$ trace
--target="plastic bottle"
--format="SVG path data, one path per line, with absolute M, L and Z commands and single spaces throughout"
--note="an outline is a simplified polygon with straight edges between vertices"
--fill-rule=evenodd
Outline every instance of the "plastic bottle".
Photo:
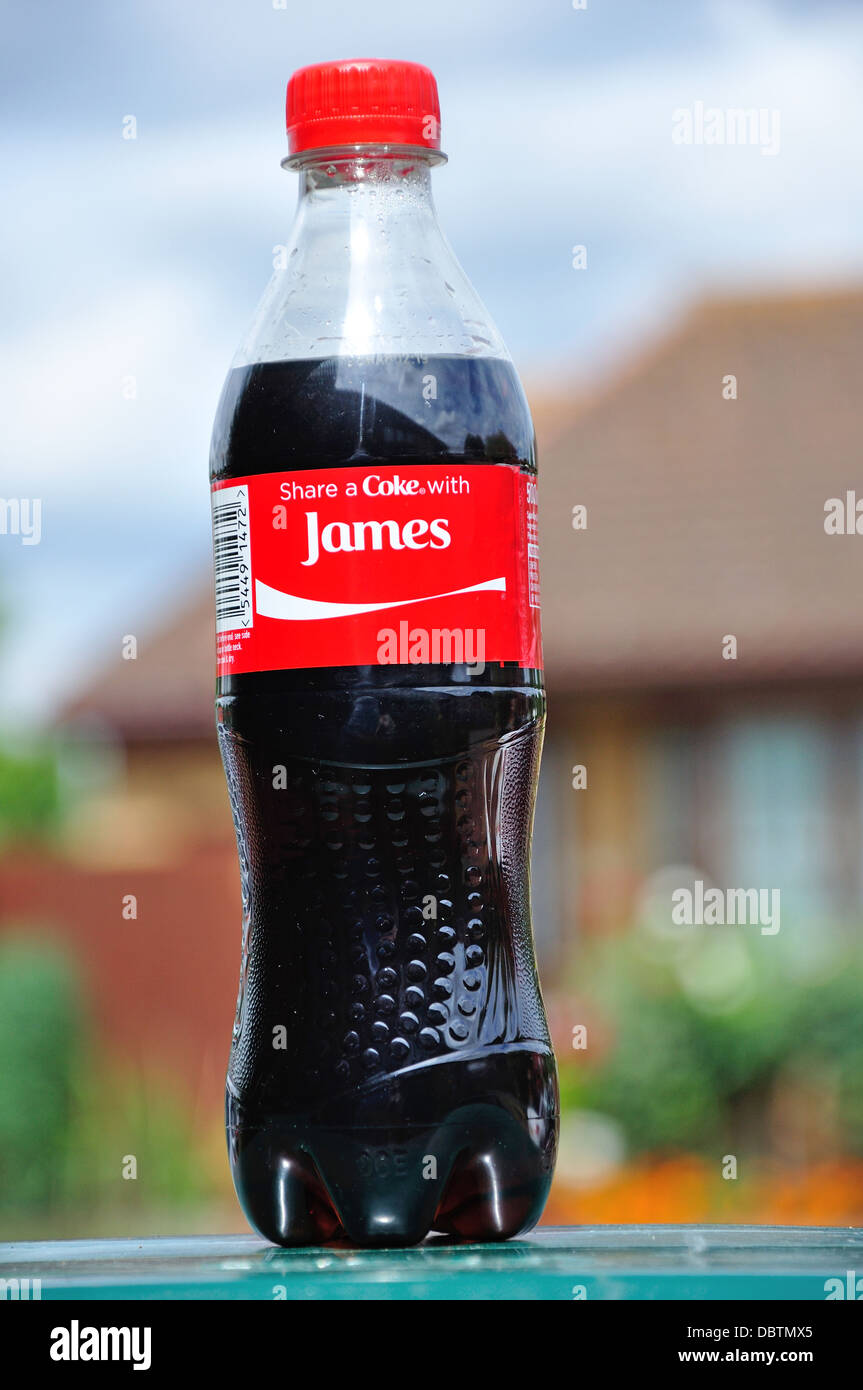
M 536 539 L 536 467 L 529 409 L 504 344 L 438 228 L 429 173 L 442 160 L 436 84 L 428 69 L 411 63 L 358 59 L 302 69 L 288 87 L 289 166 L 300 172 L 299 208 L 288 245 L 225 384 L 211 443 L 218 642 L 217 724 L 239 846 L 244 911 L 241 979 L 227 1085 L 227 1132 L 235 1188 L 251 1225 L 278 1244 L 407 1245 L 435 1230 L 465 1240 L 499 1240 L 527 1230 L 539 1219 L 551 1180 L 557 1137 L 556 1073 L 536 972 L 530 920 L 529 848 L 544 716 Z

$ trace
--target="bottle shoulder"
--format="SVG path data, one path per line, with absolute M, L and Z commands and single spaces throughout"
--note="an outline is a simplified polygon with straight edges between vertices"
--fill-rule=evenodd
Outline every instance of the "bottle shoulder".
M 274 249 L 274 271 L 232 365 L 236 367 L 266 362 L 333 357 L 407 355 L 485 357 L 508 361 L 510 357 L 498 328 L 458 260 L 437 219 L 429 186 L 389 177 L 323 191 L 316 189 L 303 195 L 287 243 Z
M 507 359 L 406 355 L 270 361 L 230 370 L 215 419 L 211 452 L 211 472 L 214 480 L 289 469 L 417 460 L 426 462 L 515 463 L 532 472 L 535 468 L 534 432 L 528 405 L 513 365 Z

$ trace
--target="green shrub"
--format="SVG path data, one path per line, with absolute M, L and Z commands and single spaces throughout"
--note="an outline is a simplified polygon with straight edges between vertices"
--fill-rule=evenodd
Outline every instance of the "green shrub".
M 76 973 L 66 954 L 55 945 L 8 937 L 0 942 L 0 1206 L 41 1206 L 57 1198 L 62 1191 L 72 1115 L 72 1097 L 82 1040 L 82 1018 Z

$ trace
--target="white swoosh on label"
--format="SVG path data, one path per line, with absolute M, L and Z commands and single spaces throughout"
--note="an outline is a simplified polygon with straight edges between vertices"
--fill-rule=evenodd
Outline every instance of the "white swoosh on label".
M 500 577 L 444 593 L 409 599 L 370 603 L 345 603 L 314 600 L 286 593 L 256 580 L 256 610 L 259 615 L 282 620 L 298 621 L 317 620 L 361 614 L 396 607 L 400 607 L 480 591 L 497 591 L 506 592 L 506 577 Z

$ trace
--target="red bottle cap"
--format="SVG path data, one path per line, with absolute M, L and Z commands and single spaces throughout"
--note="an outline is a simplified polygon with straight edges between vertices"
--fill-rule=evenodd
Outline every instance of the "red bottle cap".
M 393 144 L 440 149 L 440 111 L 436 80 L 428 67 L 411 62 L 376 59 L 356 59 L 310 65 L 295 72 L 288 83 L 286 113 L 290 155 L 307 150 L 368 143 Z

